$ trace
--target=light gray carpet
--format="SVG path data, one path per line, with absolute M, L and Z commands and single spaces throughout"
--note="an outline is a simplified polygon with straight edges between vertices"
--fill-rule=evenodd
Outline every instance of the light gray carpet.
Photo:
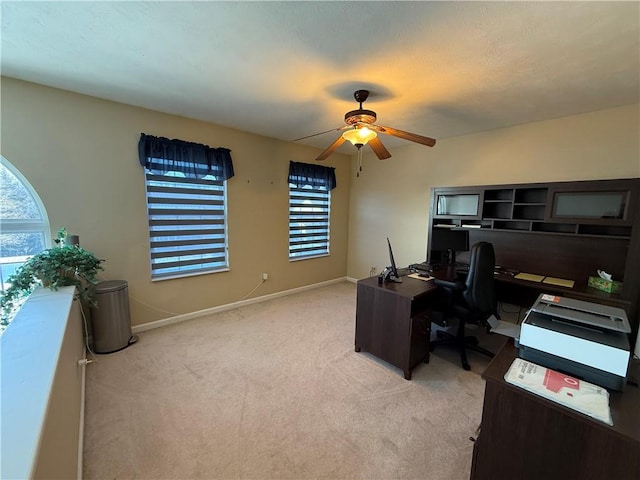
M 430 364 L 416 367 L 412 381 L 405 381 L 401 371 L 366 353 L 354 353 L 355 303 L 356 285 L 345 282 L 141 333 L 138 343 L 120 352 L 101 356 L 87 369 L 84 477 L 90 479 L 141 478 L 188 479 L 468 479 L 473 445 L 469 438 L 480 423 L 484 383 L 479 375 L 488 362 L 483 356 L 470 356 L 473 372 L 461 370 L 456 355 L 441 347 L 432 355 Z

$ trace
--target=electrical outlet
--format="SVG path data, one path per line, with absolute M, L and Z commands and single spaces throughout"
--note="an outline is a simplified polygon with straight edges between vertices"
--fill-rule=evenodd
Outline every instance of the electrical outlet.
M 264 281 L 268 280 L 268 273 L 262 273 L 262 280 Z

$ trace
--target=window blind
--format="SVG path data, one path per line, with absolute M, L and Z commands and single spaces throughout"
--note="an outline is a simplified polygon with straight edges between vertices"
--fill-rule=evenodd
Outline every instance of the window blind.
M 224 180 L 216 180 L 212 178 L 185 178 L 184 174 L 177 172 L 158 175 L 146 172 L 146 181 L 152 279 L 160 279 L 225 270 L 228 268 L 226 229 L 226 185 Z
M 315 186 L 307 185 L 300 187 L 290 183 L 289 188 L 289 259 L 298 259 L 329 254 L 330 214 L 330 190 L 325 186 Z

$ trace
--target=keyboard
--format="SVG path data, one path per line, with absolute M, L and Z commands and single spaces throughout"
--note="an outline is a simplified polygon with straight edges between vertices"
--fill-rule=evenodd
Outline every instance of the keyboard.
M 409 268 L 412 269 L 423 272 L 428 272 L 432 270 L 433 269 L 432 265 L 425 262 L 421 263 L 417 263 L 409 265 Z

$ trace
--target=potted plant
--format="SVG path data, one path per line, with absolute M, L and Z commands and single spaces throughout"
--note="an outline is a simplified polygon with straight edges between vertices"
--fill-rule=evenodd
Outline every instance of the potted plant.
M 45 250 L 31 257 L 10 276 L 7 281 L 10 285 L 5 291 L 0 299 L 0 323 L 5 326 L 27 296 L 40 284 L 55 291 L 62 286 L 76 285 L 77 290 L 77 296 L 86 305 L 94 305 L 95 287 L 98 281 L 97 276 L 98 271 L 103 269 L 102 264 L 104 260 L 98 258 L 92 253 L 82 248 L 78 245 L 70 245 L 66 244 L 67 231 L 63 226 L 55 240 L 56 246 Z

